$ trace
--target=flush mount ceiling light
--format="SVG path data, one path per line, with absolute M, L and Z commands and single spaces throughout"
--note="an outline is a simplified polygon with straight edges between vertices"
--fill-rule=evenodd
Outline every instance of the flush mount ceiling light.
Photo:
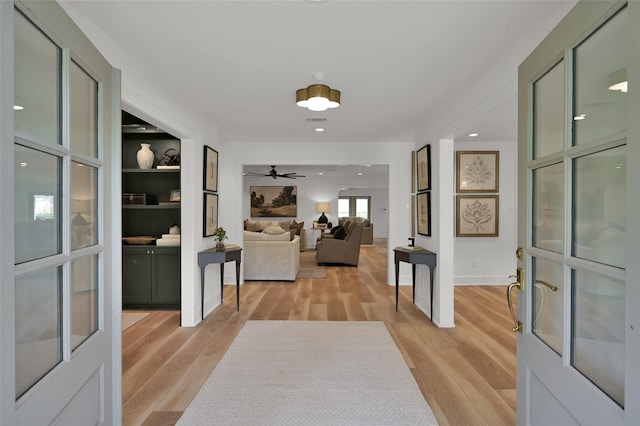
M 306 88 L 298 89 L 296 92 L 296 104 L 301 107 L 307 108 L 312 111 L 324 111 L 330 108 L 335 108 L 340 106 L 340 91 L 333 89 L 326 85 L 320 84 L 313 84 Z

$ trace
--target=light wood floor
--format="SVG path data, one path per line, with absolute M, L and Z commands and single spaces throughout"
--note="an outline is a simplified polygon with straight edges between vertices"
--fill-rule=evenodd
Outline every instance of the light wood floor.
M 294 282 L 249 282 L 241 286 L 240 312 L 235 311 L 235 286 L 225 286 L 225 302 L 194 328 L 179 328 L 179 311 L 155 311 L 138 323 L 123 332 L 123 425 L 173 425 L 201 387 L 247 320 L 295 320 L 384 321 L 406 360 L 421 390 L 441 425 L 515 425 L 515 405 L 516 337 L 512 330 L 503 286 L 455 287 L 455 329 L 438 329 L 412 304 L 410 287 L 401 287 L 400 308 L 395 312 L 394 287 L 386 285 L 386 248 L 382 246 L 362 246 L 359 267 L 327 267 L 327 278 L 301 278 Z

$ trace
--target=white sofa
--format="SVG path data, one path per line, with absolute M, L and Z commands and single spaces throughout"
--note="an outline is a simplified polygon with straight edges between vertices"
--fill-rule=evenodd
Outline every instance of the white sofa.
M 244 222 L 244 231 L 253 231 L 260 232 L 270 226 L 276 224 L 285 230 L 294 229 L 290 226 L 292 226 L 292 220 L 275 221 L 265 221 L 261 220 L 257 221 L 251 221 L 247 219 Z M 300 242 L 300 251 L 307 251 L 307 245 L 306 230 L 304 227 L 304 222 L 296 222 L 296 224 L 300 226 L 299 232 Z
M 244 275 L 244 280 L 274 280 L 295 281 L 300 268 L 300 238 L 297 234 L 292 240 L 289 232 L 274 235 L 258 232 L 244 231 L 244 251 L 243 255 Z

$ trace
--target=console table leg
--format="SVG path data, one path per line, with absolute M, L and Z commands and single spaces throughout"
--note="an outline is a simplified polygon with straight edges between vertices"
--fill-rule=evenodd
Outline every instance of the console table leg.
M 220 263 L 220 280 L 221 300 L 221 305 L 224 301 L 223 295 L 224 287 L 224 262 L 222 263 Z
M 236 261 L 236 297 L 237 311 L 239 311 L 240 297 L 240 261 Z
M 414 263 L 412 263 L 412 301 L 415 305 L 415 293 L 416 275 L 416 266 L 418 266 Z
M 395 308 L 397 313 L 398 309 L 398 305 L 399 287 L 399 261 L 395 260 L 395 287 L 396 304 Z
M 431 320 L 433 320 L 433 298 L 434 276 L 434 272 L 432 267 L 429 267 L 430 275 L 430 307 L 431 311 L 430 316 L 431 314 Z
M 205 268 L 201 266 L 201 316 L 201 320 L 205 319 L 204 318 L 204 299 L 205 279 Z

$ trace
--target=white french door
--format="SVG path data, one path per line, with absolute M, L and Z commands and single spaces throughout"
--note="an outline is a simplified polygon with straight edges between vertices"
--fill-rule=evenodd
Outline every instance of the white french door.
M 637 221 L 639 199 L 637 185 L 640 166 L 638 120 L 638 92 L 633 90 L 639 66 L 638 40 L 633 33 L 640 24 L 640 3 L 589 1 L 580 2 L 519 68 L 519 161 L 518 244 L 523 250 L 518 250 L 518 314 L 513 328 L 518 330 L 518 425 L 595 425 L 640 424 L 640 379 L 637 366 L 640 350 L 637 325 L 640 275 L 638 264 L 640 245 Z
M 2 52 L 3 71 L 2 80 L 3 94 L 2 115 L 14 120 L 3 120 L 2 135 L 5 158 L 1 167 L 13 171 L 11 176 L 3 175 L 2 222 L 11 217 L 12 230 L 2 227 L 2 353 L 1 424 L 119 424 L 120 401 L 119 344 L 120 330 L 113 327 L 118 298 L 113 289 L 118 287 L 119 257 L 114 257 L 115 224 L 112 203 L 112 175 L 113 147 L 119 146 L 119 114 L 119 75 L 95 49 L 55 2 L 2 2 L 0 12 L 3 43 L 10 41 L 12 47 Z M 5 101 L 5 93 L 11 93 L 11 106 Z

